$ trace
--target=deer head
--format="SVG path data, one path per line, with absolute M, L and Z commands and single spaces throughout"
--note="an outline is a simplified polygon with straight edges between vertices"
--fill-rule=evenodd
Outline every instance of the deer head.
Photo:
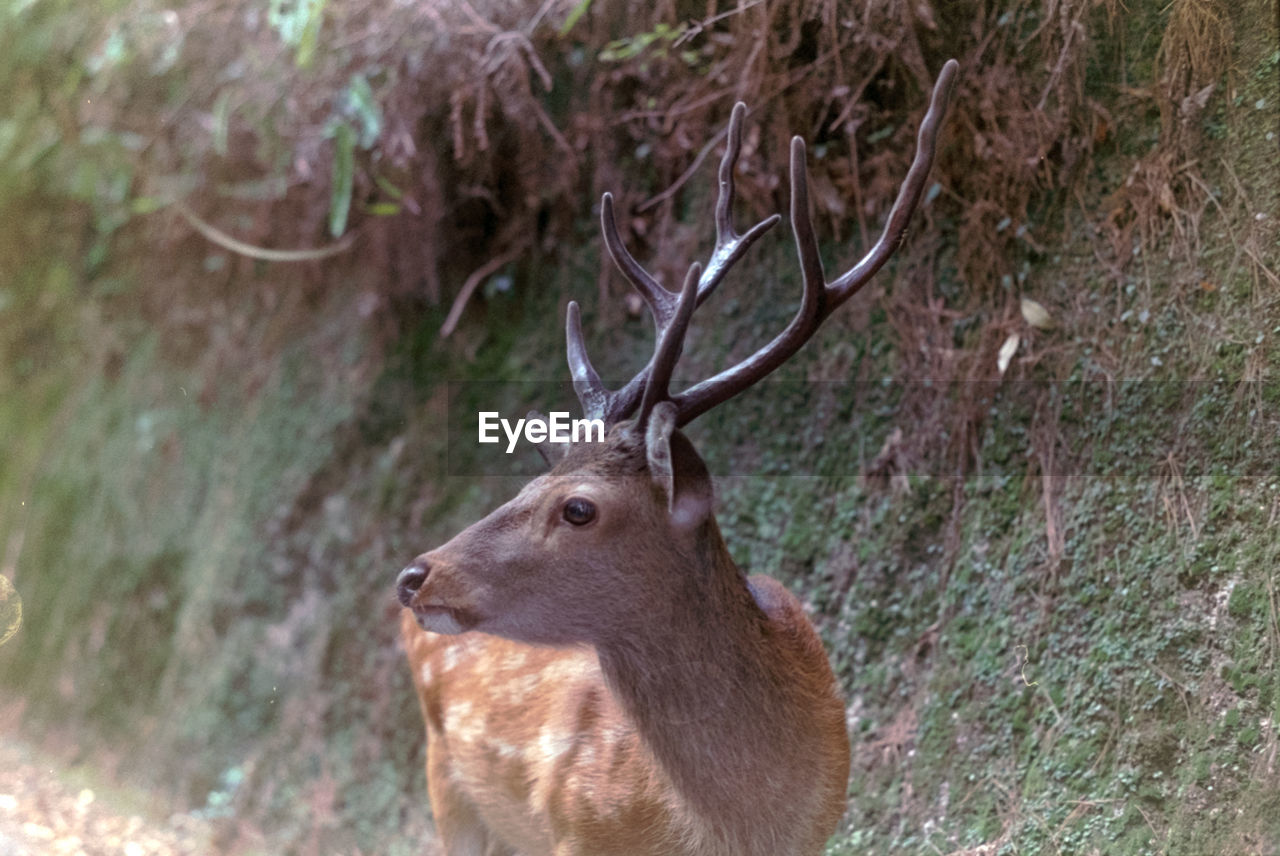
M 675 429 L 671 405 L 666 402 L 650 420 L 650 430 L 641 436 L 631 421 L 614 426 L 603 443 L 578 444 L 548 473 L 528 484 L 516 497 L 439 548 L 421 556 L 401 574 L 398 585 L 401 602 L 412 609 L 422 628 L 443 634 L 477 630 L 535 644 L 595 643 L 635 621 L 661 620 L 657 611 L 668 595 L 648 591 L 654 582 L 638 569 L 666 565 L 674 570 L 686 565 L 700 543 L 715 539 L 710 477 L 690 442 Z M 617 571 L 606 576 L 599 573 L 602 555 Z
M 610 430 L 605 444 L 577 444 L 549 473 L 532 481 L 518 496 L 441 547 L 423 555 L 401 573 L 396 586 L 401 603 L 412 610 L 423 628 L 444 634 L 478 630 L 539 644 L 597 641 L 602 612 L 612 605 L 625 614 L 644 603 L 643 591 L 617 590 L 632 578 L 622 574 L 609 578 L 615 598 L 601 597 L 598 567 L 602 556 L 622 567 L 632 562 L 655 563 L 664 553 L 690 551 L 698 541 L 719 541 L 711 514 L 712 491 L 706 467 L 679 427 L 766 377 L 799 349 L 829 315 L 869 281 L 901 243 L 927 178 L 957 67 L 953 60 L 944 65 L 918 135 L 917 151 L 879 240 L 861 261 L 833 280 L 826 280 L 810 216 L 804 141 L 796 136 L 791 143 L 791 223 L 802 275 L 803 297 L 795 318 L 774 340 L 737 365 L 673 395 L 668 388 L 693 311 L 713 293 L 731 267 L 780 217 L 775 214 L 740 234 L 733 225 L 734 170 L 740 150 L 745 105 L 737 103 L 731 115 L 715 213 L 716 245 L 705 268 L 694 262 L 679 293 L 665 288 L 633 258 L 618 235 L 611 193 L 604 194 L 601 209 L 602 233 L 613 260 L 644 300 L 654 320 L 657 341 L 651 361 L 618 391 L 606 390 L 586 354 L 577 302 L 569 302 L 566 332 L 569 368 L 585 417 L 603 419 Z

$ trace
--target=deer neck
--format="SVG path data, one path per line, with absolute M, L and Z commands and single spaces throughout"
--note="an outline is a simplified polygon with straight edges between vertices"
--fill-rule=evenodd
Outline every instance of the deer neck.
M 712 524 L 709 535 L 673 577 L 684 582 L 683 587 L 641 622 L 596 645 L 604 677 L 664 773 L 695 812 L 714 821 L 732 842 L 734 828 L 759 832 L 762 811 L 791 802 L 800 783 L 788 780 L 786 771 L 796 769 L 796 754 L 806 755 L 805 736 L 797 733 L 800 708 L 813 702 L 796 689 L 796 666 L 788 658 L 787 642 L 770 625 Z

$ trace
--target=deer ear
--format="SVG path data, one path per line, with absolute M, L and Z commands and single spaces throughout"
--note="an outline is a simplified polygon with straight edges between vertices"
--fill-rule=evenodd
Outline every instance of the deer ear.
M 689 440 L 676 429 L 676 407 L 671 401 L 663 401 L 653 407 L 646 430 L 646 452 L 651 478 L 668 499 L 668 512 L 673 525 L 682 530 L 691 530 L 702 524 L 712 513 L 714 495 L 710 476 L 704 463 Z

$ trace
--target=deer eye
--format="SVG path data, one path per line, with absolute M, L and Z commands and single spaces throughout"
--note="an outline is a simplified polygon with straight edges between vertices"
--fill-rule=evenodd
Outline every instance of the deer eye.
M 578 497 L 573 497 L 566 502 L 563 509 L 563 516 L 566 521 L 576 526 L 585 525 L 595 519 L 597 511 L 595 505 L 588 500 Z

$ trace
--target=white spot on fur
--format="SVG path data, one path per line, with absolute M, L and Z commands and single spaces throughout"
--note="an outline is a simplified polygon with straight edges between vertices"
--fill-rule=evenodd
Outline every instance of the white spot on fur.
M 519 704 L 538 691 L 543 684 L 544 674 L 535 672 L 533 673 L 525 674 L 511 680 L 506 686 L 507 693 L 512 703 Z
M 467 743 L 474 743 L 483 738 L 483 725 L 482 718 L 476 715 L 471 700 L 462 700 L 449 703 L 444 710 L 444 730 L 449 735 L 449 739 Z
M 491 739 L 488 742 L 489 748 L 500 758 L 506 760 L 519 759 L 523 758 L 524 754 L 523 750 L 519 747 L 501 740 Z
M 575 744 L 575 736 L 551 727 L 544 727 L 540 732 L 534 746 L 534 766 L 533 785 L 530 795 L 530 804 L 536 812 L 541 813 L 548 811 L 551 794 L 560 784 L 555 777 L 555 764 Z
M 541 673 L 542 680 L 546 681 L 549 686 L 559 686 L 596 675 L 599 670 L 598 663 L 581 657 L 565 657 L 556 660 L 546 666 Z
M 595 745 L 587 740 L 581 747 L 578 755 L 576 759 L 576 763 L 584 767 L 591 767 L 595 765 L 597 760 L 597 754 Z
M 568 751 L 572 748 L 576 740 L 575 735 L 565 733 L 554 728 L 543 728 L 539 734 L 537 744 L 539 762 L 551 767 Z

